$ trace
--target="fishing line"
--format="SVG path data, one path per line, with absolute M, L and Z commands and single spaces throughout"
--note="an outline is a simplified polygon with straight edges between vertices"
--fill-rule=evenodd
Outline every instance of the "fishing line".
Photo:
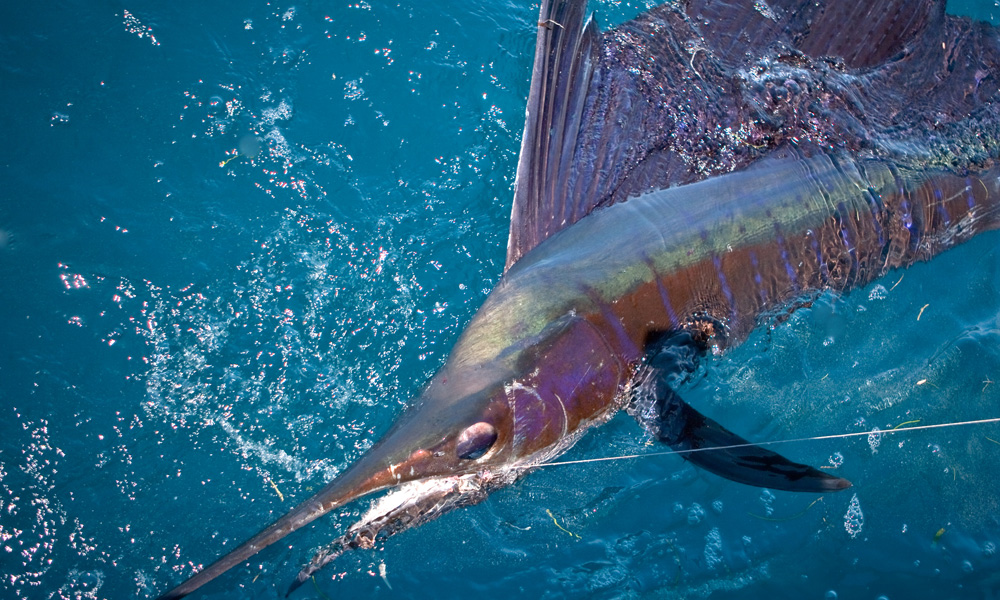
M 758 446 L 764 446 L 800 442 L 847 438 L 865 436 L 879 436 L 906 432 L 973 425 L 1000 423 L 1000 417 L 958 422 L 942 423 L 884 430 L 876 430 L 867 431 L 768 441 L 721 446 L 717 446 L 680 450 L 673 450 L 608 457 L 541 463 L 530 468 L 553 466 L 558 466 L 596 462 L 631 459 L 646 457 L 670 455 L 680 455 L 706 451 L 727 450 Z

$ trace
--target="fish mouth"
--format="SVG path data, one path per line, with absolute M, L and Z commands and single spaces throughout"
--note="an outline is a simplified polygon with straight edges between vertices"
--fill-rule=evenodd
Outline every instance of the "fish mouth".
M 491 492 L 512 482 L 522 473 L 519 469 L 498 473 L 485 468 L 477 473 L 429 478 L 403 483 L 375 501 L 366 513 L 341 536 L 317 552 L 298 574 L 286 593 L 286 597 L 311 578 L 315 573 L 350 549 L 370 549 L 383 540 L 399 532 L 427 523 L 456 508 L 477 504 L 486 498 Z
M 454 509 L 478 504 L 495 491 L 511 484 L 526 474 L 562 454 L 576 443 L 589 427 L 592 423 L 566 435 L 555 445 L 505 464 L 484 465 L 477 472 L 427 477 L 398 484 L 384 495 L 374 501 L 368 511 L 341 536 L 318 551 L 296 576 L 286 593 L 286 597 L 307 581 L 319 570 L 349 550 L 358 549 L 371 549 L 392 535 L 427 523 Z M 602 422 L 611 416 L 612 411 L 595 422 Z

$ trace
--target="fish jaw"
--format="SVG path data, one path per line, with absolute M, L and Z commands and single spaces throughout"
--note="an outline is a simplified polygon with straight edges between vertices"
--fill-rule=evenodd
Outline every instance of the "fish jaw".
M 491 492 L 510 483 L 531 468 L 564 452 L 588 429 L 610 417 L 619 408 L 616 400 L 629 372 L 596 325 L 571 310 L 553 319 L 539 334 L 522 337 L 484 362 L 456 351 L 384 437 L 361 458 L 312 497 L 238 547 L 160 598 L 173 599 L 185 596 L 263 549 L 335 508 L 387 488 L 398 488 L 309 567 L 324 565 L 346 549 L 371 546 L 375 540 L 432 520 L 453 508 L 478 503 Z
M 309 579 L 316 572 L 350 549 L 372 549 L 381 541 L 397 533 L 429 522 L 454 509 L 476 504 L 482 501 L 493 491 L 510 483 L 519 477 L 525 470 L 514 468 L 501 474 L 486 470 L 471 474 L 430 478 L 402 484 L 374 502 L 367 512 L 341 536 L 315 554 L 308 564 L 301 570 L 289 588 L 287 594 L 291 593 Z
M 317 571 L 350 549 L 368 549 L 390 536 L 434 520 L 450 510 L 479 503 L 495 490 L 509 485 L 534 468 L 564 453 L 591 427 L 604 422 L 620 408 L 622 382 L 628 375 L 622 363 L 611 354 L 611 349 L 593 323 L 576 315 L 555 321 L 545 335 L 535 338 L 514 361 L 520 374 L 491 385 L 489 396 L 479 400 L 480 409 L 451 423 L 473 423 L 464 427 L 450 426 L 451 434 L 439 433 L 443 442 L 431 449 L 414 451 L 410 462 L 392 468 L 396 487 L 373 503 L 368 512 L 337 539 L 316 554 L 291 584 L 289 594 Z M 448 401 L 453 409 L 464 404 L 447 399 L 444 389 L 471 389 L 476 387 L 446 366 L 431 382 L 420 400 L 379 445 L 405 444 L 409 430 L 425 430 L 433 425 L 428 416 L 433 416 L 440 432 L 442 412 L 454 415 L 456 411 L 428 411 L 433 405 Z M 487 451 L 475 459 L 461 459 L 459 450 L 464 433 L 488 423 L 497 432 L 495 441 Z

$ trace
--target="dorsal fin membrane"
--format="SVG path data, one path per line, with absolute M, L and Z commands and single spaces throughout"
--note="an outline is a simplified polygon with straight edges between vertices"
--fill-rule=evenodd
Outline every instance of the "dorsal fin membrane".
M 733 4 L 716 0 L 691 0 L 685 7 L 685 12 L 695 20 L 712 50 L 730 64 L 740 62 L 749 51 L 751 56 L 778 39 L 782 39 L 801 52 L 816 58 L 828 56 L 841 59 L 848 68 L 865 68 L 879 65 L 904 51 L 928 25 L 942 22 L 946 3 L 942 0 L 870 0 L 862 2 L 830 0 L 817 2 L 797 0 L 745 1 Z
M 849 68 L 865 68 L 878 65 L 904 52 L 909 44 L 932 22 L 941 22 L 945 12 L 945 2 L 904 0 L 870 0 L 865 2 L 829 2 L 821 8 L 815 4 L 806 4 L 814 10 L 808 32 L 799 39 L 792 39 L 798 49 L 812 56 L 830 55 L 842 58 Z
M 572 205 L 576 199 L 569 192 L 576 140 L 580 130 L 594 66 L 597 62 L 599 37 L 597 26 L 593 20 L 585 20 L 586 0 L 544 0 L 541 7 L 535 57 L 526 112 L 526 121 L 516 179 L 507 260 L 507 269 L 522 255 L 563 226 L 569 216 L 579 211 Z
M 642 194 L 745 168 L 783 147 L 793 146 L 804 152 L 835 150 L 878 155 L 899 161 L 975 170 L 989 166 L 996 156 L 994 137 L 980 132 L 1000 130 L 1000 124 L 985 107 L 1000 100 L 1000 46 L 996 29 L 944 14 L 945 0 L 737 0 L 692 0 L 663 4 L 602 34 L 586 14 L 586 0 L 543 0 L 514 198 L 505 271 L 541 241 L 598 209 Z

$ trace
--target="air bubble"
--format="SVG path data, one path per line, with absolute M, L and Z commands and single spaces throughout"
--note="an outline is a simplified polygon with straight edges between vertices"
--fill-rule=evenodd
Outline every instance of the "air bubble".
M 873 454 L 877 453 L 881 441 L 882 435 L 881 431 L 877 426 L 868 434 L 868 443 L 870 447 Z
M 857 495 L 855 493 L 851 500 L 847 511 L 844 517 L 844 521 L 845 529 L 852 539 L 856 537 L 862 530 L 864 522 L 864 518 Z
M 868 298 L 870 301 L 883 300 L 888 297 L 888 291 L 882 284 L 876 284 L 872 289 L 869 294 Z
M 765 488 L 762 492 L 760 496 L 760 500 L 764 506 L 765 515 L 769 516 L 773 514 L 773 502 L 777 497 L 769 490 Z
M 704 556 L 706 564 L 709 569 L 715 569 L 723 562 L 722 541 L 722 535 L 717 527 L 710 530 L 705 539 L 706 544 L 704 550 Z
M 693 503 L 688 511 L 687 520 L 690 525 L 694 525 L 699 523 L 703 520 L 705 516 L 705 512 L 703 508 L 697 503 Z
M 587 587 L 589 591 L 595 591 L 609 589 L 616 587 L 627 577 L 627 573 L 622 569 L 618 567 L 608 567 L 596 571 L 590 578 L 587 583 Z

